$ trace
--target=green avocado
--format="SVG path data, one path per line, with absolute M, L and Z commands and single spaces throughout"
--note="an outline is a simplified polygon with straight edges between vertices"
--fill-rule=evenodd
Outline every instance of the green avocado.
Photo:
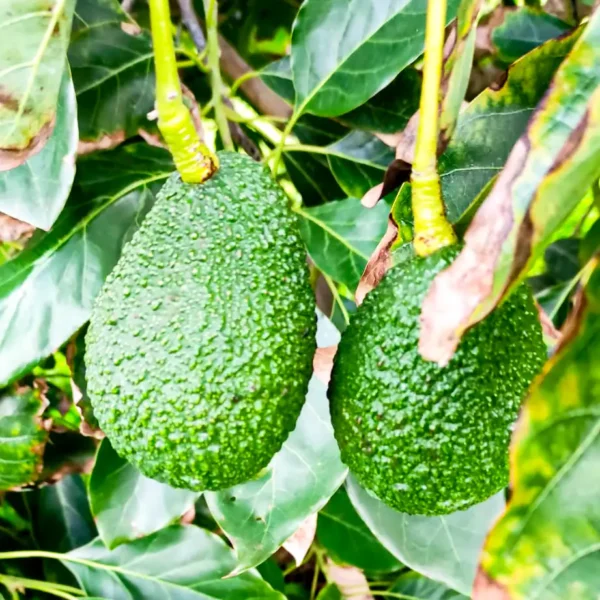
M 450 363 L 444 368 L 422 359 L 418 351 L 419 321 L 422 301 L 435 275 L 450 264 L 460 251 L 453 245 L 424 258 L 417 258 L 392 268 L 359 308 L 342 338 L 335 360 L 329 392 L 333 425 L 343 459 L 362 485 L 396 510 L 409 514 L 440 515 L 463 509 L 482 501 L 506 486 L 508 479 L 508 449 L 511 431 L 525 392 L 545 360 L 546 353 L 536 309 L 530 291 L 523 284 L 495 311 L 466 334 Z
M 285 196 L 260 164 L 235 153 L 220 153 L 220 171 L 204 184 L 186 184 L 174 173 L 160 191 L 155 204 L 124 251 L 96 301 L 86 340 L 88 390 L 96 417 L 118 454 L 136 466 L 143 474 L 174 486 L 195 490 L 218 490 L 248 480 L 266 466 L 294 427 L 305 400 L 315 347 L 316 321 L 314 295 L 309 284 L 308 269 L 295 215 L 289 210 Z

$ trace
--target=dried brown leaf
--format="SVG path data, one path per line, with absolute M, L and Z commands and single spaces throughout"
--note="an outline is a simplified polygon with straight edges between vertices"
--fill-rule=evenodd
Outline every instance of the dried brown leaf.
M 473 600 L 510 600 L 510 594 L 499 583 L 493 580 L 480 568 L 479 568 L 474 582 L 472 596 Z
M 10 170 L 23 164 L 31 157 L 38 153 L 45 145 L 53 131 L 55 122 L 54 115 L 51 120 L 43 125 L 36 135 L 31 140 L 26 148 L 18 149 L 4 148 L 0 149 L 0 172 Z
M 377 185 L 372 188 L 363 196 L 361 200 L 361 204 L 366 208 L 373 208 L 378 202 L 382 197 L 382 192 L 384 187 L 383 183 Z
M 15 242 L 19 241 L 24 242 L 32 235 L 35 229 L 32 225 L 16 219 L 2 213 L 0 213 L 0 243 L 5 242 Z
M 100 150 L 107 150 L 115 148 L 124 141 L 126 136 L 124 131 L 117 131 L 110 134 L 105 134 L 96 140 L 80 140 L 78 144 L 77 153 L 79 155 L 85 155 Z
M 398 232 L 398 227 L 391 215 L 388 217 L 388 226 L 386 232 L 371 256 L 364 270 L 356 290 L 355 295 L 356 303 L 360 305 L 368 293 L 378 285 L 392 265 L 391 247 L 397 238 Z
M 330 379 L 331 371 L 332 370 L 334 357 L 337 350 L 337 345 L 332 346 L 321 348 L 317 348 L 313 361 L 313 367 L 314 373 L 321 382 L 327 385 Z
M 329 580 L 335 583 L 341 592 L 344 598 L 355 600 L 375 600 L 370 590 L 369 584 L 364 574 L 360 569 L 350 566 L 342 566 L 335 563 L 329 558 L 327 560 L 326 569 Z

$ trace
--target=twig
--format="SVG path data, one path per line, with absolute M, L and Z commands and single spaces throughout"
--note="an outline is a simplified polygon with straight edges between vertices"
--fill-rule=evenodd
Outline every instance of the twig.
M 292 109 L 279 95 L 274 92 L 258 77 L 250 77 L 238 85 L 250 101 L 261 113 L 277 117 L 288 119 L 292 113 Z M 228 78 L 235 81 L 253 71 L 253 70 L 227 41 L 221 36 L 219 36 L 219 45 L 221 49 L 221 68 Z
M 182 20 L 190 35 L 199 53 L 202 54 L 206 49 L 206 39 L 193 6 L 191 0 L 178 0 Z

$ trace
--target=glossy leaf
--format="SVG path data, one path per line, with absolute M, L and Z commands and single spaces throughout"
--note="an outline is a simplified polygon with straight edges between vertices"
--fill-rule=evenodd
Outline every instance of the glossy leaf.
M 0 87 L 2 91 L 0 106 L 0 162 L 2 170 L 13 168 L 41 149 L 52 131 L 56 114 L 56 106 L 70 32 L 75 0 L 51 0 L 41 5 L 39 0 L 5 0 L 0 5 Z
M 23 164 L 7 171 L 0 171 L 0 210 L 15 218 L 45 230 L 51 227 L 60 213 L 69 195 L 75 174 L 75 161 L 78 141 L 77 110 L 74 91 L 69 69 L 65 68 L 62 77 L 62 81 L 56 104 L 56 115 L 54 129 L 41 151 L 31 157 Z
M 93 302 L 104 280 L 118 259 L 122 246 L 131 236 L 154 201 L 154 194 L 173 169 L 170 157 L 165 150 L 142 144 L 133 144 L 114 151 L 82 157 L 78 162 L 78 171 L 73 191 L 60 217 L 48 233 L 36 236 L 21 254 L 0 266 L 0 386 L 12 380 L 62 345 L 88 319 Z
M 173 523 L 192 507 L 198 496 L 195 492 L 174 488 L 144 476 L 134 467 L 116 453 L 106 437 L 101 443 L 97 453 L 95 465 L 90 478 L 89 489 L 91 508 L 102 540 L 107 547 L 112 549 L 119 545 L 153 533 Z
M 387 86 L 371 98 L 350 112 L 339 116 L 338 120 L 348 126 L 372 132 L 392 134 L 402 131 L 410 118 L 418 109 L 419 105 L 421 82 L 421 75 L 414 69 L 407 69 L 402 72 Z
M 265 471 L 255 480 L 218 492 L 206 492 L 205 496 L 213 516 L 233 544 L 239 560 L 237 573 L 261 563 L 283 544 L 310 515 L 322 508 L 346 477 L 347 469 L 341 462 L 330 419 L 325 384 L 314 375 L 310 383 L 306 401 L 294 430 Z M 317 341 L 319 346 L 336 344 L 340 335 L 326 318 L 321 316 Z
M 94 595 L 113 600 L 145 600 L 151 598 L 168 598 L 172 600 L 284 600 L 283 596 L 265 583 L 254 570 L 233 578 L 223 579 L 236 565 L 233 551 L 218 536 L 194 526 L 172 526 L 147 537 L 120 546 L 114 550 L 108 550 L 98 538 L 89 544 L 66 555 L 63 562 L 75 575 L 86 595 Z
M 399 597 L 412 600 L 467 600 L 468 596 L 463 595 L 434 580 L 428 579 L 415 572 L 410 572 L 401 575 L 390 589 L 389 592 L 400 595 Z
M 37 478 L 42 466 L 42 456 L 48 433 L 41 420 L 41 415 L 44 409 L 44 404 L 38 393 L 32 390 L 27 390 L 20 393 L 8 391 L 0 397 L 0 438 L 2 442 L 0 446 L 0 491 L 15 488 L 31 483 Z
M 501 171 L 512 148 L 524 131 L 535 107 L 543 96 L 554 73 L 573 46 L 577 35 L 573 35 L 560 40 L 552 41 L 533 51 L 509 68 L 506 82 L 498 89 L 488 88 L 475 98 L 460 115 L 452 140 L 439 161 L 443 195 L 448 216 L 451 222 L 457 222 L 468 209 L 488 183 Z
M 482 553 L 481 570 L 475 587 L 474 598 L 481 599 L 495 597 L 528 600 L 534 598 L 594 598 L 599 588 L 600 506 L 597 501 L 600 490 L 600 481 L 597 476 L 600 452 L 600 360 L 597 343 L 600 338 L 600 268 L 597 256 L 593 272 L 558 350 L 532 388 L 516 428 L 511 451 L 511 498 L 505 513 L 492 530 Z
M 295 92 L 292 79 L 291 64 L 291 60 L 289 56 L 286 56 L 276 61 L 270 63 L 260 71 L 261 79 L 275 92 L 288 102 L 293 105 L 295 97 Z
M 504 169 L 478 212 L 465 236 L 466 246 L 451 267 L 437 276 L 423 304 L 422 327 L 420 350 L 426 358 L 446 364 L 464 332 L 487 315 L 520 282 L 551 240 L 554 233 L 582 199 L 587 189 L 600 177 L 600 11 L 596 11 L 572 51 L 557 72 L 545 97 L 529 123 L 527 130 L 513 149 Z M 438 312 L 443 306 L 444 314 Z
M 86 487 L 80 475 L 72 474 L 64 477 L 54 484 L 43 487 L 38 492 L 36 527 L 36 538 L 41 548 L 58 552 L 67 552 L 90 542 L 97 534 L 88 501 Z
M 337 116 L 353 110 L 385 87 L 399 73 L 423 52 L 426 0 L 306 0 L 301 7 L 294 26 L 292 38 L 291 64 L 296 95 L 296 114 L 307 112 L 323 116 Z M 451 0 L 448 4 L 448 21 L 454 16 L 458 2 Z
M 503 22 L 492 30 L 491 40 L 497 51 L 499 58 L 508 63 L 512 63 L 528 52 L 550 39 L 561 36 L 571 28 L 569 24 L 539 9 L 526 6 L 515 10 L 505 9 Z
M 465 511 L 456 512 L 446 516 L 434 517 L 409 515 L 395 511 L 371 495 L 358 484 L 350 474 L 347 483 L 347 488 L 349 496 L 358 513 L 378 539 L 393 555 L 405 565 L 426 576 L 441 582 L 465 595 L 470 594 L 480 551 L 488 530 L 504 507 L 503 493 L 497 494 L 481 504 L 476 505 Z
M 117 0 L 78 0 L 72 38 L 68 54 L 73 76 L 79 109 L 79 122 L 80 138 L 85 141 L 96 141 L 106 136 L 118 141 L 135 135 L 140 127 L 148 124 L 147 115 L 154 107 L 154 74 L 152 62 L 152 47 L 149 33 L 138 29 L 128 20 Z
M 337 586 L 333 583 L 329 583 L 320 591 L 318 597 L 317 595 L 317 600 L 343 600 L 342 594 Z
M 382 181 L 387 166 L 394 158 L 394 153 L 389 147 L 372 134 L 357 130 L 350 133 L 341 139 L 323 149 L 327 154 L 330 167 L 340 186 L 349 197 L 362 197 L 368 190 Z
M 334 495 L 323 509 L 319 512 L 317 531 L 318 540 L 327 551 L 328 555 L 337 563 L 352 565 L 368 572 L 390 572 L 400 569 L 403 564 L 382 546 L 357 513 L 349 499 L 346 490 L 342 487 Z
M 315 207 L 299 209 L 300 230 L 310 256 L 320 270 L 335 280 L 346 285 L 350 290 L 354 291 L 370 256 L 376 247 L 387 228 L 389 208 L 385 202 L 381 202 L 371 209 L 365 209 L 357 198 L 350 198 Z

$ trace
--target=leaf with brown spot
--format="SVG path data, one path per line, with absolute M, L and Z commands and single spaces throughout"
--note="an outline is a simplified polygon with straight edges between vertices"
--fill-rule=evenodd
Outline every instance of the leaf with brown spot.
M 27 223 L 18 220 L 4 214 L 0 213 L 0 243 L 7 242 L 16 242 L 22 240 L 28 239 L 34 231 L 34 227 Z
M 516 427 L 510 454 L 512 494 L 506 511 L 490 532 L 485 544 L 474 592 L 475 600 L 499 599 L 528 600 L 535 598 L 597 598 L 600 537 L 600 480 L 597 475 L 600 466 L 600 354 L 597 349 L 600 336 L 600 255 L 596 255 L 584 278 L 588 283 L 578 294 L 575 309 L 565 326 L 563 338 L 557 351 L 531 389 Z
M 70 32 L 75 0 L 50 0 L 41 7 L 39 0 L 16 0 L 1 2 L 0 7 L 0 29 L 2 33 L 0 45 L 0 170 L 8 170 L 20 165 L 43 148 L 54 128 L 56 106 Z
M 329 580 L 335 583 L 341 592 L 343 597 L 354 600 L 374 600 L 374 596 L 371 593 L 369 584 L 363 571 L 355 567 L 338 565 L 329 558 L 327 558 L 326 569 L 327 575 Z
M 289 552 L 298 566 L 304 561 L 309 549 L 313 542 L 315 537 L 317 524 L 317 513 L 313 513 L 306 518 L 297 529 L 283 544 L 283 548 Z
M 551 236 L 580 201 L 584 192 L 600 175 L 600 11 L 597 11 L 567 58 L 556 73 L 549 90 L 533 116 L 526 131 L 514 147 L 506 164 L 490 194 L 477 213 L 465 236 L 465 247 L 453 265 L 436 277 L 423 303 L 421 336 L 419 348 L 423 356 L 442 365 L 447 364 L 465 331 L 492 311 L 526 275 L 527 271 L 548 245 Z
M 47 404 L 43 400 L 39 392 L 28 388 L 8 391 L 0 397 L 0 438 L 2 442 L 0 446 L 0 490 L 17 489 L 25 485 L 32 483 L 37 479 L 42 468 L 42 457 L 45 445 L 48 438 L 48 427 L 41 417 Z

